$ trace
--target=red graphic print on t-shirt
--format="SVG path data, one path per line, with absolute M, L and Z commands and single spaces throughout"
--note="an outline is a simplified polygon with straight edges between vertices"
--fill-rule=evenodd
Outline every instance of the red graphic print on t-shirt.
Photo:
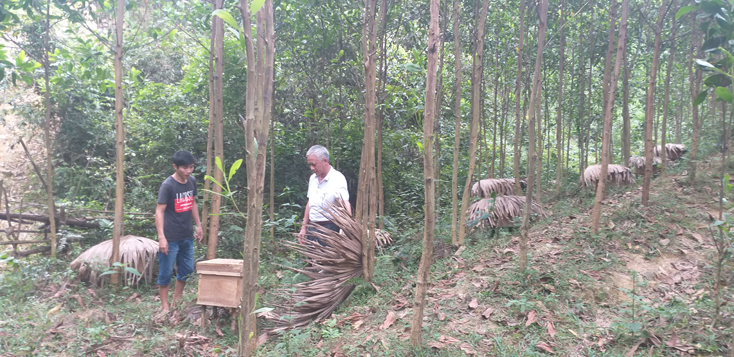
M 176 194 L 175 203 L 175 212 L 180 213 L 192 210 L 194 199 L 193 194 L 193 190 L 192 190 Z

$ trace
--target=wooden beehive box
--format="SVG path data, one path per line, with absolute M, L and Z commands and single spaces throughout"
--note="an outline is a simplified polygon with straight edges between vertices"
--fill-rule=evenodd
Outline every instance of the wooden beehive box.
M 203 305 L 223 307 L 236 308 L 240 305 L 242 288 L 242 280 L 243 260 L 227 259 L 211 259 L 213 260 L 201 261 L 196 264 L 196 270 L 199 275 L 199 280 L 197 304 Z

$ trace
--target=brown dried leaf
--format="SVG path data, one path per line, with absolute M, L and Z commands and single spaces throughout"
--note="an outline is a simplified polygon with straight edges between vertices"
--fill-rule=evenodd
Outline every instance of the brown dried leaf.
M 445 347 L 445 344 L 441 343 L 437 341 L 432 341 L 427 343 L 428 346 L 438 349 L 441 349 Z
M 363 320 L 359 320 L 355 322 L 354 322 L 352 326 L 354 330 L 358 330 L 363 324 L 364 322 Z
M 389 311 L 383 323 L 380 327 L 380 329 L 386 329 L 390 327 L 396 320 L 397 318 L 393 311 Z
M 467 354 L 470 355 L 475 355 L 477 352 L 467 343 L 463 343 L 458 347 Z
M 555 336 L 556 332 L 556 330 L 553 322 L 549 320 L 548 320 L 546 325 L 549 334 L 552 338 Z
M 476 272 L 480 272 L 484 270 L 485 267 L 484 266 L 480 264 L 480 265 L 475 266 L 472 270 Z
M 469 304 L 469 308 L 473 310 L 474 308 L 475 310 L 478 306 L 478 300 L 475 298 L 473 298 Z
M 221 337 L 225 336 L 224 335 L 221 329 L 217 323 L 212 324 L 214 325 L 215 332 Z
M 691 236 L 696 239 L 699 243 L 699 244 L 703 244 L 704 243 L 704 239 L 703 236 L 697 233 L 691 233 Z
M 438 313 L 438 317 L 440 321 L 444 321 L 446 317 L 446 315 L 444 313 L 440 312 Z
M 543 287 L 552 293 L 556 293 L 556 288 L 553 286 L 549 284 L 542 284 Z
M 283 275 L 282 271 L 276 271 L 276 277 L 277 275 L 278 279 L 282 279 L 284 275 Z
M 545 342 L 541 342 L 537 344 L 536 347 L 545 351 L 551 354 L 553 354 L 554 353 L 551 347 Z
M 494 311 L 495 309 L 491 307 L 489 307 L 482 312 L 482 316 L 487 319 L 489 319 L 491 315 Z
M 441 335 L 439 339 L 439 341 L 449 345 L 454 344 L 460 342 L 460 340 L 456 338 L 449 336 Z
M 263 333 L 259 336 L 258 337 L 256 343 L 257 347 L 259 347 L 268 341 L 268 335 L 267 333 Z
M 85 302 L 84 301 L 80 295 L 76 294 L 72 296 L 72 297 L 76 299 L 78 303 L 82 308 L 86 308 Z
M 526 327 L 532 324 L 533 323 L 537 322 L 537 314 L 535 310 L 531 310 L 528 314 L 527 316 L 527 320 L 525 325 Z
M 675 330 L 674 328 L 672 334 L 666 343 L 667 346 L 675 348 L 677 345 L 678 338 Z
M 125 300 L 128 302 L 130 302 L 134 300 L 139 297 L 139 294 L 137 293 L 135 293 L 133 294 Z
M 635 344 L 631 349 L 626 352 L 624 356 L 627 357 L 633 357 L 638 348 L 645 340 L 646 339 L 644 339 L 639 342 Z

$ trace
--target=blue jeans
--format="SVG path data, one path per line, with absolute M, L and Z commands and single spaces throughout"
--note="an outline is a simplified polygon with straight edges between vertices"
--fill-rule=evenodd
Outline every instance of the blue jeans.
M 194 270 L 194 259 L 193 238 L 180 241 L 168 241 L 168 255 L 158 252 L 159 269 L 159 273 L 157 282 L 159 286 L 167 286 L 170 284 L 174 263 L 176 263 L 177 269 L 176 279 L 185 282 Z
M 341 229 L 337 225 L 331 222 L 327 221 L 328 222 L 316 223 L 314 222 L 317 228 L 307 227 L 307 234 L 306 238 L 311 241 L 325 247 L 329 245 L 324 240 L 318 237 L 313 233 L 318 232 L 325 233 L 329 230 L 337 232 Z

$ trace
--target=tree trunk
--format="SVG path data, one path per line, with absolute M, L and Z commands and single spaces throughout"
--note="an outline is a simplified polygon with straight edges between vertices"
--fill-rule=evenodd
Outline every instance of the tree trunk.
M 376 172 L 377 198 L 377 215 L 379 218 L 378 228 L 384 231 L 384 209 L 385 207 L 382 162 L 383 154 L 383 132 L 384 114 L 381 105 L 376 108 L 377 144 Z M 376 100 L 381 104 L 383 103 L 387 76 L 387 39 L 386 28 L 387 20 L 386 16 L 387 12 L 387 0 L 382 0 L 380 8 L 381 16 L 382 20 L 379 46 L 380 50 L 380 65 L 378 93 Z
M 500 89 L 499 82 L 500 76 L 501 74 L 499 64 L 499 47 L 497 50 L 497 54 L 495 58 L 495 68 L 498 72 L 496 75 L 494 89 L 493 87 L 494 95 L 494 110 L 492 140 L 492 155 L 490 171 L 490 177 L 492 178 L 496 177 L 496 172 L 495 168 L 496 158 L 497 136 L 497 124 L 499 116 L 498 97 L 498 93 Z
M 424 157 L 425 216 L 425 226 L 421 259 L 417 278 L 416 289 L 410 339 L 412 345 L 416 347 L 420 346 L 422 326 L 425 304 L 425 297 L 429 284 L 429 276 L 433 255 L 435 220 L 434 184 L 433 161 L 431 146 L 433 142 L 433 125 L 435 105 L 435 96 L 437 83 L 436 74 L 437 67 L 439 27 L 439 0 L 430 0 L 430 17 L 428 41 L 428 55 L 424 119 L 423 137 Z
M 358 185 L 356 215 L 357 219 L 364 227 L 362 235 L 362 252 L 363 274 L 366 281 L 371 282 L 374 265 L 375 236 L 376 204 L 377 193 L 375 169 L 375 121 L 376 99 L 376 61 L 377 39 L 376 27 L 377 21 L 376 16 L 376 0 L 366 0 L 363 27 L 362 45 L 366 82 L 364 122 L 365 127 Z
M 213 16 L 212 23 L 215 40 L 214 49 L 214 153 L 217 158 L 223 160 L 223 81 L 223 20 L 217 16 Z M 220 216 L 221 204 L 222 198 L 220 194 L 223 189 L 218 185 L 214 185 L 211 203 L 211 217 L 209 221 L 208 246 L 207 248 L 206 259 L 215 259 L 216 253 L 220 223 Z M 213 169 L 214 173 L 213 177 L 218 182 L 223 182 L 223 174 L 221 170 L 217 169 Z M 213 6 L 217 9 L 222 9 L 223 4 L 223 0 L 214 0 Z M 248 165 L 247 170 L 251 170 Z
M 623 106 L 622 111 L 623 123 L 621 143 L 622 149 L 622 159 L 623 157 L 622 165 L 627 165 L 631 156 L 630 120 L 629 103 L 629 84 L 630 70 L 626 53 L 625 51 L 623 62 L 624 60 L 623 83 Z
M 665 176 L 665 173 L 667 165 L 667 154 L 665 149 L 666 145 L 667 127 L 667 118 L 669 113 L 670 93 L 670 80 L 672 68 L 675 59 L 677 20 L 673 17 L 672 29 L 670 38 L 671 42 L 665 81 L 665 91 L 662 118 L 660 139 L 661 151 L 661 166 L 660 177 Z M 673 14 L 677 13 L 675 0 L 672 0 L 672 5 Z
M 603 101 L 602 112 L 602 116 L 606 109 L 606 105 L 609 104 L 606 97 L 609 95 L 609 91 L 611 75 L 612 66 L 611 62 L 614 52 L 614 46 L 617 12 L 618 0 L 613 0 L 611 5 L 609 27 L 607 51 L 605 61 L 605 69 L 602 86 Z M 608 144 L 607 156 L 609 156 L 608 161 L 612 163 L 611 146 L 611 140 Z M 601 151 L 603 155 L 604 148 L 603 139 L 602 139 L 602 148 L 600 150 L 596 149 L 595 157 Z M 611 121 L 610 123 L 609 131 L 611 134 Z M 603 125 L 606 122 L 602 121 Z M 602 137 L 603 137 L 603 129 L 602 131 Z
M 115 79 L 115 111 L 116 133 L 116 184 L 115 207 L 113 234 L 113 243 L 112 255 L 110 264 L 120 261 L 120 252 L 119 250 L 120 238 L 123 234 L 124 194 L 124 150 L 125 138 L 123 120 L 123 111 L 122 72 L 123 38 L 123 32 L 125 3 L 122 1 L 118 1 L 116 23 L 116 40 L 114 61 Z M 112 285 L 117 285 L 119 281 L 119 274 L 112 274 L 110 281 Z
M 436 96 L 434 114 L 434 148 L 435 152 L 434 163 L 435 206 L 436 217 L 440 210 L 441 194 L 439 189 L 441 170 L 441 127 L 440 122 L 442 101 L 443 99 L 443 76 L 444 50 L 445 39 L 441 34 L 445 31 L 448 17 L 446 13 L 446 9 L 444 6 L 443 14 L 444 12 L 443 24 L 439 26 L 439 62 L 437 71 L 438 75 L 436 87 Z M 439 19 L 441 10 L 439 8 Z
M 578 134 L 577 143 L 577 147 L 579 158 L 578 164 L 580 178 L 582 177 L 585 169 L 585 162 L 583 158 L 584 152 L 583 138 L 584 136 L 584 129 L 585 102 L 586 104 L 585 95 L 585 88 L 586 90 L 585 81 L 586 78 L 585 73 L 585 64 L 584 51 L 580 50 L 580 71 L 579 75 L 580 79 L 579 88 L 580 95 L 577 134 Z M 593 22 L 590 26 L 590 30 L 593 39 Z M 581 42 L 583 43 L 583 35 L 580 33 Z
M 486 16 L 488 9 L 488 0 L 483 0 L 481 15 L 476 20 L 476 45 L 473 58 L 471 90 L 471 116 L 468 173 L 463 191 L 459 223 L 459 228 L 458 245 L 464 245 L 466 226 L 466 216 L 470 195 L 470 189 L 475 168 L 479 124 L 481 113 L 481 85 L 483 70 L 484 34 Z
M 593 74 L 595 55 L 594 49 L 595 39 L 594 16 L 594 4 L 592 4 L 591 41 L 589 63 L 588 94 L 586 98 L 586 105 L 588 109 L 587 118 L 584 129 L 583 145 L 583 165 L 582 171 L 589 165 L 588 162 L 591 132 L 592 112 L 592 96 Z
M 537 175 L 535 180 L 536 184 L 536 201 L 541 205 L 542 193 L 541 187 L 542 177 L 543 155 L 544 143 L 544 139 L 542 123 L 541 102 L 543 98 L 540 95 L 536 100 L 536 118 L 537 128 L 536 132 L 537 142 L 536 150 L 537 160 Z M 537 89 L 541 92 L 543 92 L 543 86 L 546 78 L 542 75 L 540 87 Z M 541 66 L 542 69 L 545 66 Z
M 500 131 L 500 158 L 499 177 L 504 179 L 505 163 L 505 132 L 505 124 L 507 119 L 509 103 L 509 90 L 506 86 L 503 90 L 503 99 L 502 110 L 499 133 Z
M 561 184 L 563 177 L 563 133 L 562 129 L 563 121 L 562 113 L 564 68 L 565 62 L 565 36 L 564 32 L 565 16 L 565 0 L 561 0 L 560 11 L 560 35 L 559 70 L 558 79 L 559 83 L 557 107 L 556 126 L 556 153 L 557 157 L 556 174 L 556 193 L 560 195 L 561 188 Z
M 514 144 L 514 154 L 513 158 L 514 169 L 515 191 L 515 195 L 522 195 L 522 189 L 520 183 L 520 147 L 522 139 L 521 132 L 521 128 L 524 121 L 524 116 L 521 110 L 521 105 L 520 100 L 521 96 L 522 84 L 523 54 L 525 33 L 524 25 L 525 9 L 526 0 L 521 0 L 520 11 L 520 24 L 518 37 L 519 41 L 518 47 L 517 70 L 515 85 L 515 110 L 516 118 Z
M 645 153 L 646 161 L 642 195 L 642 202 L 643 206 L 647 207 L 649 202 L 650 188 L 652 173 L 653 152 L 652 131 L 652 127 L 654 116 L 654 106 L 656 77 L 659 66 L 659 60 L 661 36 L 663 21 L 666 10 L 667 0 L 662 0 L 659 11 L 656 28 L 652 67 L 650 75 L 650 80 L 647 93 L 645 119 Z
M 46 148 L 46 161 L 47 181 L 46 188 L 48 211 L 50 217 L 55 216 L 55 206 L 53 192 L 54 183 L 53 154 L 53 150 L 51 136 L 51 110 L 50 87 L 50 63 L 49 54 L 51 50 L 49 45 L 50 19 L 50 1 L 47 1 L 47 8 L 45 29 L 43 62 L 44 68 L 45 92 L 44 94 L 45 106 L 44 139 Z M 50 220 L 51 250 L 52 257 L 56 256 L 57 245 L 56 224 L 55 220 Z M 119 261 L 119 235 L 117 245 L 118 260 L 113 260 L 113 262 Z M 121 36 L 121 28 L 117 36 Z M 122 166 L 117 169 L 122 171 Z M 123 119 L 120 118 L 120 124 Z M 115 281 L 118 277 L 115 275 Z
M 613 73 L 608 85 L 608 92 L 604 106 L 601 169 L 600 177 L 597 187 L 596 197 L 592 217 L 592 233 L 598 235 L 601 212 L 601 202 L 605 196 L 605 192 L 608 172 L 608 166 L 610 162 L 611 123 L 613 119 L 613 109 L 621 64 L 625 53 L 628 15 L 628 6 L 629 0 L 623 0 L 619 32 L 619 37 L 617 42 L 616 55 Z M 616 23 L 616 14 L 617 0 L 613 0 L 610 15 L 610 24 Z M 614 35 L 614 26 L 610 25 L 610 49 L 613 45 Z M 604 76 L 607 77 L 608 73 Z
M 454 65 L 455 75 L 455 98 L 454 115 L 455 119 L 454 132 L 454 145 L 453 158 L 452 181 L 452 214 L 451 218 L 452 230 L 452 245 L 458 245 L 457 223 L 458 203 L 458 173 L 461 127 L 461 92 L 462 94 L 461 82 L 462 72 L 459 16 L 460 0 L 454 0 L 453 7 L 453 24 L 454 46 L 454 55 L 455 61 Z
M 537 157 L 535 150 L 536 143 L 535 132 L 535 108 L 537 107 L 542 86 L 541 79 L 541 67 L 543 60 L 543 54 L 545 46 L 545 40 L 547 24 L 548 0 L 540 0 L 538 4 L 539 25 L 538 30 L 538 47 L 534 71 L 530 101 L 528 108 L 529 123 L 528 128 L 529 143 L 528 154 L 527 179 L 527 186 L 521 231 L 520 246 L 520 272 L 524 277 L 527 267 L 527 242 L 532 209 L 532 197 L 535 172 L 534 167 Z
M 274 73 L 275 41 L 272 0 L 267 0 L 257 13 L 257 52 L 253 46 L 251 16 L 247 0 L 241 0 L 239 9 L 242 17 L 247 60 L 246 111 L 244 127 L 245 155 L 247 174 L 247 207 L 248 217 L 246 221 L 243 257 L 242 297 L 240 315 L 238 356 L 253 356 L 256 346 L 256 315 L 252 313 L 255 308 L 260 257 L 260 244 L 262 229 L 263 194 L 267 148 L 272 112 Z
M 211 177 L 213 164 L 212 153 L 212 144 L 214 133 L 214 124 L 216 120 L 215 109 L 215 99 L 214 60 L 215 52 L 216 30 L 216 19 L 222 20 L 217 16 L 212 16 L 212 21 L 210 35 L 209 62 L 209 117 L 206 156 L 206 175 Z M 205 230 L 204 243 L 208 245 L 209 237 L 207 228 L 209 221 L 209 191 L 211 187 L 211 180 L 204 180 L 204 191 L 202 203 L 201 222 L 203 229 Z M 216 5 L 212 2 L 213 10 L 216 10 Z

